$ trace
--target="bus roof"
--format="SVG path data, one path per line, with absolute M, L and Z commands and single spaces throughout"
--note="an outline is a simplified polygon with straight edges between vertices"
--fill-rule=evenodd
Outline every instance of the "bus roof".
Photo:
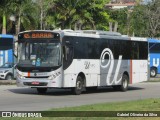
M 0 34 L 0 38 L 14 38 L 14 36 L 12 35 L 4 34 Z
M 59 32 L 63 34 L 65 36 L 73 36 L 84 37 L 99 38 L 103 38 L 116 39 L 129 40 L 129 37 L 123 36 L 119 33 L 117 32 L 104 31 L 98 30 L 75 30 L 77 31 L 69 30 L 60 30 Z
M 130 36 L 131 40 L 136 41 L 147 41 L 147 38 L 139 37 L 131 37 Z
M 160 43 L 160 40 L 156 39 L 149 38 L 148 41 L 150 43 Z
M 56 29 L 58 30 L 30 30 L 21 32 L 19 33 L 32 32 L 42 32 L 40 31 L 44 32 L 42 31 L 47 32 L 52 32 L 59 33 L 61 37 L 66 36 L 73 36 L 84 37 L 99 38 L 106 38 L 111 39 L 124 40 L 139 41 L 147 41 L 147 38 L 137 37 L 130 37 L 126 35 L 121 35 L 120 33 L 116 32 L 107 31 L 97 30 L 74 30 L 68 29 L 62 30 Z

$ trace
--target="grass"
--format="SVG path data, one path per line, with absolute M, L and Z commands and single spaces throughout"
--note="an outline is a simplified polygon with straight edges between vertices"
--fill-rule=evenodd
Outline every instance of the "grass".
M 51 109 L 51 111 L 136 111 L 134 110 L 139 111 L 146 111 L 150 110 L 155 111 L 160 111 L 160 99 L 147 99 L 145 100 L 140 100 L 124 102 L 119 102 L 107 103 L 97 104 L 87 105 L 76 107 L 70 107 Z
M 146 82 L 160 82 L 160 78 L 149 78 L 151 79 Z
M 140 100 L 124 102 L 120 102 L 104 103 L 98 104 L 86 105 L 75 107 L 56 108 L 55 108 L 48 110 L 49 112 L 52 111 L 73 111 L 73 116 L 74 116 L 74 111 L 125 111 L 123 112 L 132 111 L 159 111 L 159 115 L 160 113 L 160 98 L 158 99 L 152 99 Z M 159 120 L 160 118 L 158 117 L 67 117 L 63 117 L 63 114 L 62 117 L 51 117 L 33 118 L 0 118 L 2 120 L 37 120 Z M 153 78 L 148 81 L 150 82 L 160 82 L 160 79 L 156 78 Z M 6 83 L 2 83 L 3 85 L 6 84 L 11 85 L 16 83 L 12 83 L 8 82 Z M 43 114 L 42 115 L 43 117 Z
M 104 103 L 98 104 L 86 105 L 75 107 L 74 107 L 56 108 L 48 110 L 47 112 L 51 112 L 53 114 L 57 112 L 60 111 L 69 111 L 74 114 L 76 110 L 77 111 L 112 111 L 123 111 L 124 113 L 128 111 L 159 111 L 160 113 L 160 99 L 147 99 L 145 100 L 140 100 L 124 102 Z M 159 118 L 157 117 L 63 117 L 63 113 L 62 115 L 61 113 L 62 117 L 51 117 L 33 118 L 24 118 L 22 119 L 25 120 L 152 120 L 159 120 Z M 22 118 L 1 118 L 1 120 L 21 120 Z M 56 112 L 54 112 L 55 110 Z M 43 114 L 42 115 L 43 117 Z

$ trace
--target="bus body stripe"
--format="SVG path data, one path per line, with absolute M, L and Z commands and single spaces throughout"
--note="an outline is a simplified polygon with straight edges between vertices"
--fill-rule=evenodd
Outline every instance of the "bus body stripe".
M 132 70 L 132 60 L 130 60 L 130 84 L 132 84 L 132 73 L 133 75 Z
M 28 72 L 28 77 L 30 77 L 30 72 Z

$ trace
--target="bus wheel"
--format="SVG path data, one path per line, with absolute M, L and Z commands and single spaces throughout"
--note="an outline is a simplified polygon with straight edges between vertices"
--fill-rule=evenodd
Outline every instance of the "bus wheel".
M 84 86 L 84 82 L 81 76 L 78 76 L 76 82 L 76 87 L 73 88 L 72 91 L 75 95 L 80 95 L 82 92 Z
M 41 94 L 45 94 L 47 90 L 47 88 L 37 88 L 38 93 Z
M 156 68 L 151 68 L 150 71 L 150 75 L 151 77 L 155 77 L 157 73 L 157 72 Z
M 125 74 L 123 74 L 122 78 L 122 82 L 120 86 L 120 90 L 122 91 L 126 91 L 128 89 L 129 79 L 127 75 Z

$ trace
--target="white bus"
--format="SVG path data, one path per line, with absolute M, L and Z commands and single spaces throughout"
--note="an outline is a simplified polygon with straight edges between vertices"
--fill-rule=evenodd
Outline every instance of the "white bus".
M 74 31 L 70 30 L 66 31 L 61 30 L 49 31 L 36 30 L 32 31 L 26 31 L 19 33 L 18 38 L 18 51 L 17 76 L 17 86 L 27 86 L 33 88 L 37 88 L 38 93 L 45 93 L 48 88 L 71 88 L 74 94 L 80 94 L 86 89 L 95 88 L 103 86 L 111 86 L 117 90 L 126 91 L 128 88 L 128 84 L 136 83 L 144 81 L 147 81 L 148 70 L 148 43 L 146 38 L 142 40 L 138 39 L 137 40 L 122 36 L 120 33 L 101 31 L 90 30 Z

